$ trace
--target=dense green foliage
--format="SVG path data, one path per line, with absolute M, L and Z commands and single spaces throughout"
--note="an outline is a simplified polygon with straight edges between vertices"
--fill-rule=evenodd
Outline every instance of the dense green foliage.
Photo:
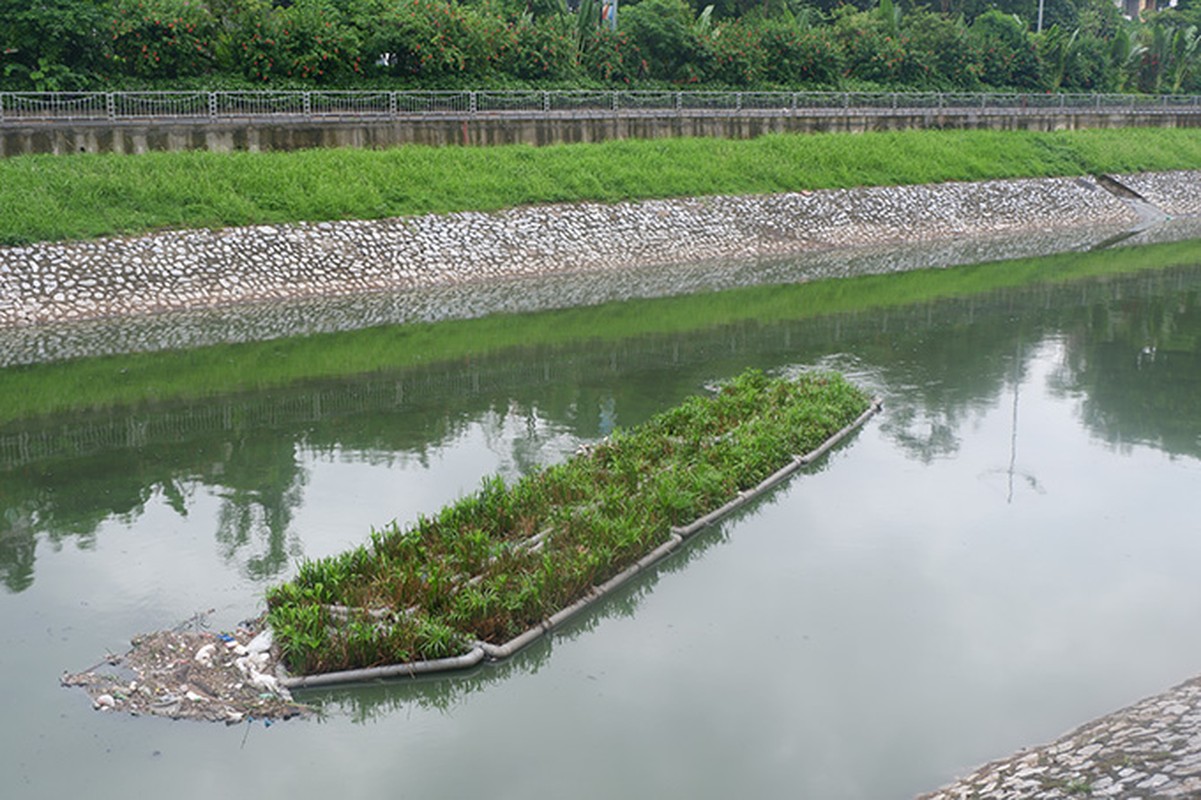
M 563 0 L 49 0 L 0 0 L 0 89 L 72 90 L 123 87 L 430 87 L 518 85 L 696 84 L 731 87 L 1004 89 L 1173 92 L 1201 90 L 1200 12 L 1193 3 L 1131 21 L 1122 18 L 1112 0 L 1048 0 L 1041 31 L 1034 0 L 943 0 L 936 9 L 907 0 L 717 0 L 633 0 L 621 3 L 616 30 L 603 23 L 604 0 L 583 0 L 571 11 Z
M 868 408 L 866 395 L 837 375 L 806 375 L 796 380 L 772 379 L 752 370 L 723 385 L 712 397 L 696 397 L 630 431 L 618 430 L 589 451 L 506 486 L 500 478 L 487 478 L 479 491 L 405 529 L 396 524 L 373 534 L 370 544 L 337 556 L 302 564 L 294 580 L 268 591 L 268 618 L 291 671 L 317 673 L 454 655 L 476 640 L 501 644 L 584 596 L 590 588 L 617 574 L 669 538 L 672 530 L 718 508 L 831 436 Z
M 120 155 L 34 156 L 0 159 L 0 244 L 93 237 L 163 228 L 191 228 L 336 219 L 365 219 L 462 210 L 488 210 L 546 202 L 615 201 L 646 198 L 758 193 L 964 180 L 1196 168 L 1201 162 L 1201 131 L 1183 129 L 1130 129 L 1045 133 L 974 131 L 913 131 L 859 135 L 779 135 L 744 141 L 706 139 L 636 140 L 544 147 L 445 148 L 407 147 L 384 151 L 319 150 L 284 153 L 152 153 L 132 158 Z

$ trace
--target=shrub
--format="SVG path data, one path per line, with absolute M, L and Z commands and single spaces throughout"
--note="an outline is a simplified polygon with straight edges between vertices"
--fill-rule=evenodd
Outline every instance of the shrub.
M 498 17 L 444 0 L 403 0 L 398 3 L 384 7 L 375 21 L 374 30 L 364 44 L 364 51 L 372 55 L 374 73 L 399 77 L 414 76 L 429 78 L 482 77 L 492 72 L 506 57 L 506 50 L 518 46 L 516 30 L 507 30 L 503 21 Z
M 76 2 L 72 0 L 0 0 L 0 88 L 45 91 L 75 90 L 85 88 L 93 76 L 93 71 L 101 66 L 100 54 L 104 48 L 99 34 L 104 30 L 103 12 L 100 4 Z
M 1015 17 L 995 11 L 988 11 L 978 17 L 971 26 L 970 33 L 979 54 L 981 80 L 990 86 L 1035 89 L 1043 88 L 1042 65 L 1033 43 L 1029 37 L 1024 25 Z
M 298 0 L 292 6 L 274 9 L 270 14 L 244 16 L 234 51 L 246 76 L 257 82 L 290 78 L 324 82 L 330 82 L 363 72 L 356 33 L 343 19 L 337 8 L 320 0 Z
M 553 15 L 534 19 L 527 16 L 507 26 L 511 46 L 504 51 L 499 67 L 505 72 L 517 78 L 528 80 L 569 78 L 576 70 L 576 51 L 570 22 L 565 15 Z
M 1093 35 L 1081 34 L 1077 39 L 1075 51 L 1066 68 L 1063 80 L 1063 87 L 1081 91 L 1114 91 L 1118 83 L 1118 71 L 1110 55 L 1111 48 L 1108 43 Z
M 622 11 L 619 24 L 629 33 L 643 57 L 642 70 L 648 77 L 679 82 L 698 82 L 709 72 L 710 51 L 695 29 L 692 8 L 683 0 L 643 0 L 636 5 Z
M 912 11 L 905 17 L 904 26 L 908 52 L 915 67 L 915 79 L 920 86 L 935 88 L 976 88 L 980 83 L 982 71 L 980 55 L 976 43 L 962 22 L 925 11 Z
M 925 71 L 907 50 L 908 39 L 888 25 L 877 12 L 842 12 L 834 23 L 834 31 L 845 57 L 844 76 L 858 80 L 881 84 L 897 84 L 913 82 L 920 76 L 924 77 Z
M 626 84 L 642 76 L 643 59 L 640 50 L 626 31 L 613 31 L 605 26 L 590 30 L 584 40 L 579 56 L 581 67 L 585 75 L 593 79 L 605 82 L 618 82 Z
M 106 57 L 112 73 L 138 77 L 169 79 L 203 75 L 212 70 L 215 64 L 214 47 L 220 33 L 218 23 L 205 7 L 187 0 L 117 0 L 109 23 L 110 43 Z
M 793 25 L 772 21 L 762 23 L 760 41 L 765 60 L 764 79 L 769 83 L 788 85 L 834 86 L 838 84 L 843 68 L 842 53 L 829 28 L 823 26 L 802 30 Z
M 709 48 L 712 58 L 708 77 L 720 83 L 736 86 L 754 86 L 763 80 L 767 64 L 766 56 L 761 39 L 761 29 L 752 23 L 737 21 L 717 26 L 709 36 Z

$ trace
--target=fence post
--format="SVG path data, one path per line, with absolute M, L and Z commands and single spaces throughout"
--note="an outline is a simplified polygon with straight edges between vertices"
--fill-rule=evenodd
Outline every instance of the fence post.
M 736 103 L 735 104 L 735 110 L 740 112 L 742 109 L 742 92 L 737 92 L 735 96 Z
M 209 118 L 210 122 L 214 122 L 217 120 L 218 112 L 217 92 L 209 92 L 208 99 L 208 104 Z
M 116 115 L 115 93 L 109 91 L 106 95 L 106 113 L 107 119 L 111 122 L 115 121 Z
M 302 97 L 303 116 L 307 120 L 311 119 L 312 112 L 311 97 L 311 93 L 308 91 L 304 91 Z
M 5 112 L 4 110 L 6 93 L 0 91 L 0 123 L 4 123 L 4 118 Z
M 474 90 L 469 93 L 469 113 L 474 116 L 478 110 L 478 103 L 477 94 Z
M 849 111 L 850 105 L 850 92 L 843 92 L 843 107 L 844 111 Z
M 674 99 L 674 108 L 677 114 L 682 114 L 683 105 L 682 102 L 682 92 L 676 92 Z
M 389 94 L 389 106 L 388 111 L 390 119 L 396 119 L 398 112 L 398 96 L 396 91 L 391 91 Z
M 798 108 L 798 93 L 794 92 L 791 95 L 791 102 L 790 107 L 792 116 L 796 116 Z

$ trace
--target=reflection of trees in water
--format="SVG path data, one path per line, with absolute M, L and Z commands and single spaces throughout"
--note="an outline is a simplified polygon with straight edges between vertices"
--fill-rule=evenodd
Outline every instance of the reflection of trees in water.
M 291 559 L 301 554 L 300 542 L 295 535 L 288 536 L 294 510 L 300 506 L 306 475 L 295 457 L 295 447 L 291 440 L 272 437 L 241 438 L 227 445 L 228 456 L 223 460 L 220 481 L 222 504 L 218 514 L 217 540 L 222 546 L 223 555 L 226 561 L 243 561 L 248 576 L 257 581 L 277 577 Z M 250 546 L 257 541 L 262 545 L 256 555 L 250 555 Z
M 1008 386 L 1016 416 L 1018 393 L 1041 343 L 1053 338 L 1061 344 L 1063 356 L 1049 382 L 1050 391 L 1079 398 L 1082 423 L 1101 438 L 1121 448 L 1133 443 L 1152 445 L 1173 454 L 1201 454 L 1201 266 L 1142 273 L 1129 279 L 1105 279 L 1027 291 L 1035 302 L 1022 303 L 1020 295 L 1000 293 L 1008 299 L 981 312 L 979 298 L 941 303 L 925 328 L 897 330 L 887 337 L 869 336 L 846 344 L 862 361 L 871 365 L 875 380 L 888 392 L 888 408 L 879 425 L 902 450 L 922 462 L 954 454 L 959 447 L 959 430 L 968 420 L 1001 402 Z M 1014 471 L 1015 476 L 1038 490 L 1037 482 Z
M 249 577 L 262 581 L 278 575 L 299 551 L 298 538 L 288 533 L 293 511 L 299 504 L 306 476 L 294 456 L 294 444 L 264 432 L 232 440 L 215 438 L 171 446 L 155 446 L 39 463 L 0 474 L 0 492 L 6 507 L 0 519 L 0 575 L 7 590 L 18 593 L 32 585 L 35 551 L 40 538 L 57 548 L 69 541 L 82 550 L 93 546 L 100 525 L 109 520 L 131 522 L 143 514 L 147 503 L 157 496 L 184 518 L 196 486 L 218 486 L 223 501 L 216 536 L 226 560 L 242 562 Z M 258 552 L 251 551 L 256 542 L 262 543 Z
M 1052 379 L 1052 389 L 1063 395 L 1079 398 L 1081 419 L 1099 438 L 1118 448 L 1127 448 L 1135 444 L 1151 445 L 1174 455 L 1201 456 L 1201 304 L 1197 289 L 1156 296 L 1127 296 L 1065 325 L 1066 357 Z
M 36 551 L 36 534 L 30 509 L 26 508 L 11 507 L 4 510 L 3 524 L 0 528 L 0 580 L 10 592 L 17 593 L 29 588 L 33 582 L 33 574 Z
M 3 500 L 3 511 L 0 515 L 0 575 L 5 586 L 10 592 L 20 592 L 32 586 L 37 544 L 42 538 L 57 550 L 66 542 L 71 542 L 80 550 L 94 547 L 97 527 L 108 518 L 133 519 L 140 515 L 147 499 L 153 495 L 155 479 L 147 479 L 146 471 L 136 457 L 126 454 L 102 465 L 91 463 L 85 466 L 68 460 L 42 464 L 8 473 L 0 473 L 0 496 Z M 136 473 L 133 479 L 117 480 L 116 475 Z
M 930 409 L 920 409 L 912 404 L 903 404 L 899 407 L 894 403 L 889 405 L 889 413 L 881 424 L 881 429 L 909 456 L 927 464 L 938 458 L 951 456 L 957 452 L 960 442 L 957 432 L 958 420 L 951 418 L 944 412 L 931 413 Z
M 1025 365 L 1015 351 L 1015 341 L 1023 334 L 1021 325 L 1007 316 L 976 316 L 971 324 L 956 322 L 916 331 L 899 332 L 889 337 L 873 337 L 853 346 L 861 360 L 873 365 L 874 377 L 887 393 L 887 412 L 881 419 L 880 428 L 908 456 L 925 464 L 957 454 L 961 441 L 959 431 L 967 421 L 988 411 L 1009 382 L 1023 380 Z

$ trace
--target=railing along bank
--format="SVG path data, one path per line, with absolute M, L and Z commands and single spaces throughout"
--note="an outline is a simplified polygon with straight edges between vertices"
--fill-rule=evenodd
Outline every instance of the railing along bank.
M 866 112 L 1020 113 L 1077 112 L 1140 113 L 1201 113 L 1201 95 L 1062 94 L 1033 93 L 855 92 L 575 91 L 222 91 L 78 92 L 74 93 L 0 92 L 0 125 L 33 122 L 212 122 L 258 120 L 381 120 L 513 115 L 553 118 L 687 114 L 692 115 L 833 115 Z

